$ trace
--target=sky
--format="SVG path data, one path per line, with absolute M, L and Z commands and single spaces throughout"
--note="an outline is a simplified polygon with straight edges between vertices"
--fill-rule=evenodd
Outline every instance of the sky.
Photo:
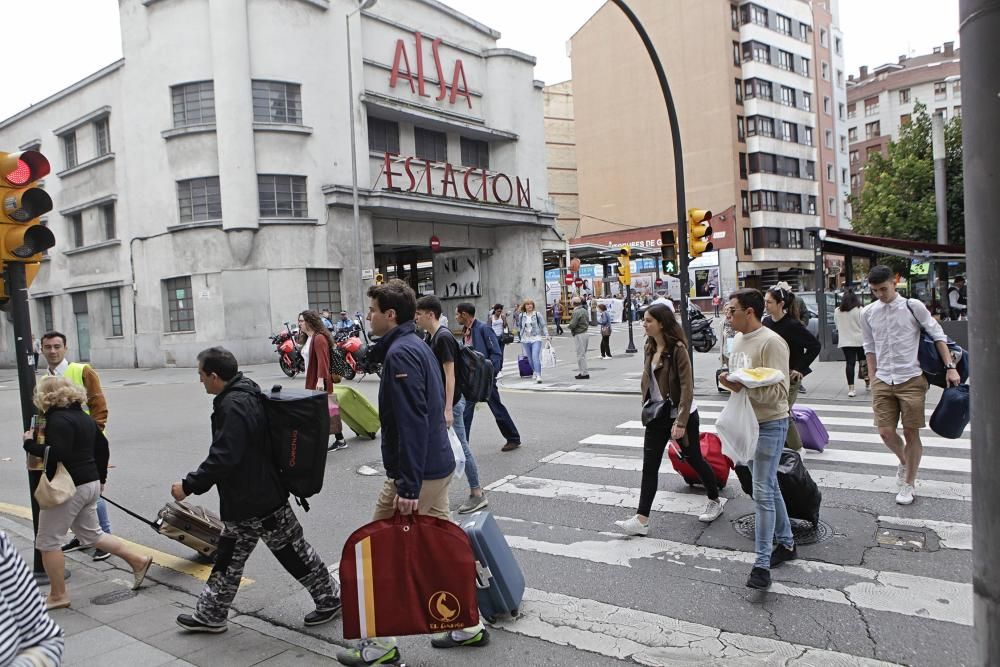
M 24 68 L 25 74 L 9 76 L 4 94 L 0 96 L 0 118 L 6 118 L 121 58 L 121 42 L 118 18 L 118 0 L 29 0 L 6 8 L 5 52 L 9 66 L 13 53 L 35 53 Z M 958 0 L 840 0 L 840 25 L 843 33 L 847 74 L 856 74 L 860 65 L 876 66 L 897 60 L 901 54 L 927 53 L 947 40 L 958 42 Z M 552 84 L 570 78 L 570 62 L 566 55 L 566 42 L 605 0 L 443 0 L 447 4 L 502 33 L 499 46 L 523 51 L 537 57 L 536 78 Z M 45 43 L 57 46 L 42 52 L 38 46 L 38 35 L 45 36 Z M 16 26 L 36 26 L 28 31 Z M 652 0 L 656 2 L 673 2 L 677 0 Z

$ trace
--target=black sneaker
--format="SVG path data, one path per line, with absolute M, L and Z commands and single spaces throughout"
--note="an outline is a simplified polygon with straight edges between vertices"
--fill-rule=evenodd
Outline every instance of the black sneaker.
M 325 610 L 316 610 L 306 615 L 304 619 L 304 625 L 309 626 L 314 626 L 323 624 L 332 620 L 341 612 L 342 606 L 340 598 L 335 598 L 334 606 Z
M 85 548 L 80 542 L 77 538 L 73 538 L 71 541 L 61 547 L 62 553 L 68 553 L 80 550 Z
M 339 439 L 341 440 L 336 440 L 328 445 L 328 452 L 340 451 L 348 448 L 348 443 L 343 439 Z
M 437 634 L 433 636 L 431 644 L 435 648 L 449 648 L 470 646 L 473 647 L 479 647 L 486 646 L 489 642 L 489 633 L 484 626 L 481 630 L 471 637 L 461 638 L 462 635 L 467 634 L 462 631 L 454 631 Z M 457 633 L 459 634 L 459 639 L 454 636 Z
M 182 614 L 176 617 L 177 625 L 190 632 L 214 633 L 215 634 L 226 632 L 228 628 L 227 624 L 215 625 L 202 622 L 193 615 L 186 614 Z
M 779 544 L 772 551 L 770 564 L 772 569 L 780 565 L 785 562 L 797 559 L 797 549 L 794 543 L 791 549 Z
M 754 566 L 747 581 L 746 586 L 750 588 L 759 589 L 767 589 L 771 584 L 771 580 L 770 571 L 766 569 Z
M 92 558 L 93 561 L 103 561 L 109 558 L 112 555 L 108 552 L 95 548 Z

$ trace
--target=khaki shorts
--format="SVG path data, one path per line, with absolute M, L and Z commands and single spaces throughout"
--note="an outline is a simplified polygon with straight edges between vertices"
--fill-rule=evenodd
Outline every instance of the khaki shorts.
M 53 508 L 40 510 L 35 546 L 40 551 L 56 551 L 60 549 L 68 532 L 71 528 L 75 536 L 84 547 L 92 547 L 104 534 L 100 527 L 96 507 L 97 500 L 100 496 L 100 481 L 94 481 L 76 487 L 76 494 L 67 501 Z
M 445 478 L 436 480 L 424 480 L 421 486 L 421 490 L 418 500 L 418 513 L 435 517 L 446 520 L 450 520 L 448 489 L 452 474 Z M 377 500 L 373 520 L 380 520 L 390 518 L 394 515 L 393 500 L 396 495 L 396 486 L 394 480 L 387 478 Z
M 903 429 L 918 429 L 926 426 L 925 411 L 925 400 L 930 383 L 921 375 L 892 386 L 874 377 L 871 384 L 872 404 L 876 426 L 896 428 L 901 418 Z

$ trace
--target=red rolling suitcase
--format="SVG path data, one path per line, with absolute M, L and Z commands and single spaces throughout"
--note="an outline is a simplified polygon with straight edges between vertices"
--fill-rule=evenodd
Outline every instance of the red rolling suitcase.
M 700 445 L 702 455 L 714 472 L 716 477 L 717 483 L 720 488 L 725 487 L 729 477 L 730 470 L 733 466 L 732 461 L 722 453 L 722 447 L 720 439 L 715 434 L 707 433 L 702 433 L 700 437 Z M 690 486 L 701 484 L 701 480 L 697 473 L 685 460 L 677 444 L 671 441 L 668 447 L 668 455 L 674 470 L 678 472 Z

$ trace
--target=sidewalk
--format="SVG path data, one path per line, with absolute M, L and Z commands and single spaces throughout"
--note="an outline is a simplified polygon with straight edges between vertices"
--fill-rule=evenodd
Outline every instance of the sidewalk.
M 96 563 L 84 552 L 67 553 L 66 566 L 72 575 L 67 583 L 73 607 L 51 612 L 51 616 L 65 631 L 65 647 L 62 664 L 71 667 L 176 667 L 191 666 L 217 667 L 336 665 L 334 655 L 339 646 L 247 615 L 230 617 L 228 631 L 220 636 L 183 632 L 175 624 L 176 615 L 193 611 L 196 597 L 171 584 L 173 578 L 184 576 L 153 565 L 140 591 L 130 591 L 131 574 L 116 558 Z M 30 521 L 0 515 L 0 526 L 29 565 L 32 558 L 32 533 Z M 44 596 L 47 585 L 39 589 Z

